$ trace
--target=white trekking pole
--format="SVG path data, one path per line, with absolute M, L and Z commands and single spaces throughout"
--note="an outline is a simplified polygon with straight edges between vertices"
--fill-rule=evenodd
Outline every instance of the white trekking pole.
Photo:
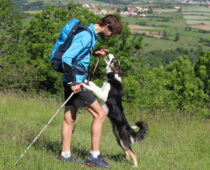
M 72 92 L 71 94 L 61 106 L 57 111 L 48 122 L 40 132 L 34 139 L 32 142 L 21 155 L 17 161 L 16 160 L 15 165 L 17 165 L 17 164 L 22 158 L 25 154 L 36 141 L 43 132 L 48 126 L 51 122 L 56 116 L 59 112 L 70 99 L 73 95 L 75 93 Z

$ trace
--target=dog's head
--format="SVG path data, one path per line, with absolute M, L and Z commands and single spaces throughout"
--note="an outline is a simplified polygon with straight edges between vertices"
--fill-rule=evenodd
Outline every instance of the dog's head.
M 106 72 L 108 73 L 112 72 L 119 75 L 121 78 L 122 74 L 122 71 L 120 67 L 120 63 L 118 61 L 114 56 L 114 55 L 110 53 L 108 56 L 108 59 L 106 56 L 104 59 L 106 63 Z

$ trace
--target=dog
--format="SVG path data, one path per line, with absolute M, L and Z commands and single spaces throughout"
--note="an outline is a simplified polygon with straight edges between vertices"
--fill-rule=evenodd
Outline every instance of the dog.
M 113 131 L 116 138 L 117 142 L 122 149 L 124 150 L 126 157 L 127 161 L 128 160 L 132 159 L 134 167 L 138 167 L 138 164 L 136 155 L 133 150 L 132 151 L 131 145 L 143 139 L 145 136 L 147 132 L 147 125 L 143 122 L 138 121 L 133 128 L 130 126 L 125 116 L 124 111 L 122 104 L 123 88 L 121 79 L 122 75 L 122 72 L 120 68 L 120 65 L 117 59 L 114 58 L 113 54 L 109 54 L 108 57 L 110 58 L 104 58 L 106 65 L 107 81 L 105 81 L 101 89 L 97 85 L 90 81 L 88 85 L 84 85 L 84 87 L 91 91 L 99 98 L 101 105 L 107 114 L 108 118 L 111 122 Z M 134 128 L 140 128 L 138 132 L 134 132 Z

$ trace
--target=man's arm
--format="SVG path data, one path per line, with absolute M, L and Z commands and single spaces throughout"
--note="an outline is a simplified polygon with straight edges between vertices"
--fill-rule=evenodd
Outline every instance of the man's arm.
M 88 49 L 91 43 L 91 36 L 88 32 L 84 31 L 78 34 L 73 38 L 72 43 L 66 52 L 63 54 L 62 59 L 62 65 L 63 67 L 64 75 L 68 80 L 68 84 L 74 84 L 81 83 L 81 80 L 78 80 L 72 73 L 72 62 L 75 57 L 77 57 L 84 51 Z

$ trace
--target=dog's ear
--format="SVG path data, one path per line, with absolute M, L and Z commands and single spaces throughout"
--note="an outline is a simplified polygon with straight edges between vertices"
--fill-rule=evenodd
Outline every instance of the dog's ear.
M 120 69 L 119 76 L 123 77 L 127 76 L 127 74 L 121 70 Z
M 107 65 L 109 64 L 109 61 L 107 57 L 104 57 L 104 60 Z
M 118 74 L 119 74 L 120 77 L 124 77 L 124 72 L 120 69 Z

